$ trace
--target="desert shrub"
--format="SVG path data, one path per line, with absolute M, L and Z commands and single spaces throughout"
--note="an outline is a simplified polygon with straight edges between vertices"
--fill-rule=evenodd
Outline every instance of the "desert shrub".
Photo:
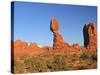
M 44 57 L 39 57 L 41 56 L 33 57 L 25 57 L 23 58 L 26 69 L 27 72 L 43 72 L 52 71 L 56 71 L 67 70 L 68 68 L 66 60 L 66 57 L 64 56 L 58 55 L 54 55 L 56 56 Z
M 90 58 L 90 54 L 88 52 L 85 52 L 81 53 L 79 57 L 82 59 L 86 59 Z
M 52 71 L 56 71 L 67 70 L 68 68 L 68 66 L 66 62 L 66 58 L 63 56 L 57 55 L 52 58 L 54 59 L 49 60 L 47 63 L 48 68 Z
M 14 73 L 26 73 L 26 70 L 24 69 L 25 67 L 24 60 L 20 60 L 20 58 L 16 58 L 14 61 Z
M 73 56 L 75 57 L 71 56 L 57 55 L 52 56 L 54 55 L 50 56 L 36 56 L 32 57 L 31 55 L 31 57 L 27 56 L 19 57 L 20 58 L 15 58 L 14 63 L 14 73 L 26 73 L 41 72 L 56 71 L 62 71 L 69 70 L 80 69 L 84 69 L 91 68 L 91 66 L 93 66 L 92 62 L 93 63 L 96 63 L 97 59 L 97 54 L 95 53 L 86 52 L 82 52 L 79 56 Z M 80 61 L 80 63 L 76 63 L 76 66 L 76 67 L 72 65 L 75 65 L 75 64 L 73 63 L 77 61 Z M 94 64 L 94 66 L 95 68 L 96 64 Z M 86 60 L 86 64 L 85 62 Z
M 30 72 L 43 72 L 47 71 L 47 69 L 46 62 L 41 58 L 43 57 L 31 57 L 30 59 L 26 59 L 24 60 L 24 64 L 27 65 L 27 71 Z
M 96 52 L 92 52 L 86 51 L 88 52 L 82 52 L 79 57 L 79 58 L 84 59 L 91 59 L 97 61 L 97 53 Z
M 95 61 L 97 61 L 97 53 L 95 52 L 91 54 L 91 59 Z
M 45 60 L 42 59 L 42 57 L 33 57 L 23 56 L 25 57 L 20 57 L 20 59 L 15 59 L 14 65 L 15 63 L 14 68 L 14 73 L 26 73 L 39 72 L 43 72 L 47 71 L 47 66 Z

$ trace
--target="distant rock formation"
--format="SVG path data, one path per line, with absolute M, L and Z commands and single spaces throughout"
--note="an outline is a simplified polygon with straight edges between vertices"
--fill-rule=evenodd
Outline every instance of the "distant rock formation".
M 72 47 L 78 49 L 80 48 L 79 44 L 73 44 Z
M 85 24 L 84 28 L 83 29 L 84 43 L 84 47 L 91 50 L 96 50 L 97 48 L 97 36 L 96 25 L 93 23 L 88 23 L 90 24 Z
M 67 43 L 65 43 L 62 36 L 60 35 L 59 30 L 59 26 L 57 21 L 55 17 L 54 16 L 51 20 L 50 25 L 50 29 L 53 33 L 53 37 L 54 35 L 53 40 L 53 49 L 61 49 L 65 47 L 67 47 Z
M 17 50 L 22 50 L 26 49 L 28 45 L 27 42 L 22 41 L 20 40 L 16 40 L 14 43 L 14 49 Z
M 38 45 L 37 43 L 32 43 L 28 44 L 27 42 L 20 40 L 15 40 L 17 41 L 12 41 L 11 45 L 12 43 L 11 47 L 12 46 L 11 48 L 13 49 L 11 49 L 12 53 L 11 52 L 12 56 L 18 56 L 31 55 L 35 55 L 40 54 L 42 50 Z
M 30 43 L 30 45 L 28 47 L 31 49 L 38 49 L 40 47 L 35 43 Z

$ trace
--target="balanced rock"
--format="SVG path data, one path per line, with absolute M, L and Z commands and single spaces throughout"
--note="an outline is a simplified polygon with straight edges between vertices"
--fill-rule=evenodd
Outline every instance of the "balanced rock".
M 66 47 L 67 47 L 67 43 L 65 43 L 62 36 L 60 35 L 59 30 L 59 26 L 57 21 L 55 17 L 53 17 L 50 23 L 50 29 L 53 33 L 53 37 L 54 35 L 53 40 L 53 49 L 60 49 Z
M 59 30 L 59 26 L 57 21 L 55 17 L 53 17 L 50 23 L 50 29 L 53 33 L 54 32 Z
M 90 24 L 85 24 L 84 28 L 83 29 L 84 43 L 84 47 L 89 49 L 92 50 L 96 50 L 97 48 L 97 36 L 96 25 L 93 23 L 88 23 Z

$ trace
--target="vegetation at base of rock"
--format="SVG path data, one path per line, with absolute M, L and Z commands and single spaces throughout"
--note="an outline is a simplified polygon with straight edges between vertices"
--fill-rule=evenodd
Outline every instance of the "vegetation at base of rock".
M 97 60 L 96 53 L 84 53 L 83 51 L 83 53 L 77 56 L 67 56 L 61 55 L 45 56 L 26 56 L 18 57 L 14 59 L 14 73 L 26 73 L 41 72 L 48 72 L 59 71 L 74 70 L 89 69 L 98 67 L 96 66 L 97 64 Z
M 92 52 L 86 51 L 88 52 L 82 52 L 79 57 L 84 60 L 85 59 L 91 59 L 95 61 L 97 61 L 97 52 Z

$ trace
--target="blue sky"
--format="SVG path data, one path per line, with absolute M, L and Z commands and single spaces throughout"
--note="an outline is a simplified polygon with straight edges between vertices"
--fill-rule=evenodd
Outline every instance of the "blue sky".
M 35 3 L 27 2 L 14 2 L 14 35 L 12 33 L 12 36 L 14 36 L 14 41 L 15 40 L 23 40 L 27 42 L 35 42 L 42 45 L 52 45 L 53 43 L 53 36 L 51 31 L 50 30 L 50 21 L 53 16 L 55 16 L 59 24 L 60 29 L 59 31 L 60 33 L 63 37 L 66 42 L 70 44 L 77 43 L 81 45 L 83 45 L 83 32 L 82 32 L 84 24 L 88 23 L 93 22 L 97 24 L 97 7 L 93 6 L 86 6 L 70 5 L 54 4 Z

